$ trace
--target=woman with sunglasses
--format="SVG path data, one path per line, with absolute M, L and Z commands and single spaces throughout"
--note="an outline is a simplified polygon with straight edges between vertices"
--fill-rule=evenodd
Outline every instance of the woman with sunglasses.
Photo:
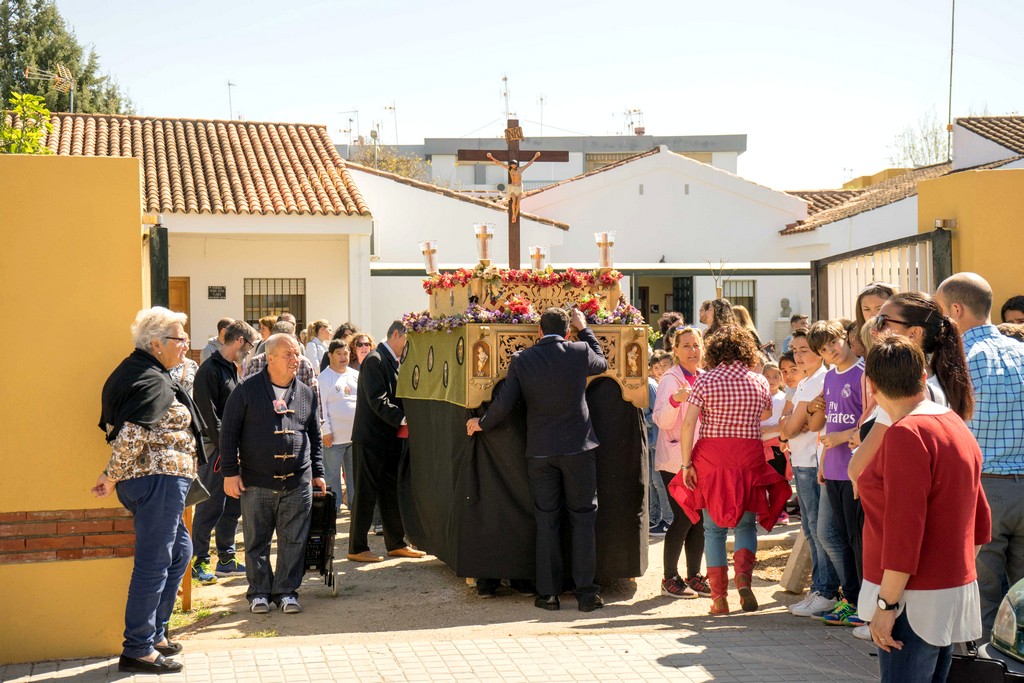
M 360 370 L 361 364 L 366 357 L 371 353 L 375 346 L 374 340 L 369 334 L 363 333 L 357 333 L 351 338 L 350 345 L 350 355 L 351 359 L 349 365 L 354 370 Z
M 961 337 L 954 322 L 942 314 L 937 304 L 927 294 L 920 292 L 909 292 L 892 296 L 883 305 L 874 320 L 874 335 L 879 338 L 891 335 L 900 335 L 908 338 L 923 351 L 927 360 L 926 398 L 938 405 L 949 408 L 965 421 L 972 417 L 974 405 L 973 391 Z M 861 426 L 860 438 L 851 444 L 858 447 L 849 465 L 849 473 L 856 486 L 857 479 L 874 457 L 892 420 L 883 408 L 879 407 Z
M 113 453 L 91 492 L 101 498 L 115 492 L 123 506 L 132 513 L 135 533 L 134 569 L 128 589 L 123 650 L 119 663 L 119 672 L 160 674 L 181 671 L 183 665 L 166 658 L 181 652 L 183 646 L 168 639 L 167 628 L 179 584 L 188 567 L 192 553 L 192 541 L 182 519 L 187 494 L 197 474 L 197 466 L 206 462 L 201 435 L 205 425 L 189 393 L 169 375 L 171 370 L 183 365 L 190 342 L 184 330 L 187 316 L 161 307 L 140 310 L 131 328 L 135 349 L 110 375 L 103 387 L 101 425 Z

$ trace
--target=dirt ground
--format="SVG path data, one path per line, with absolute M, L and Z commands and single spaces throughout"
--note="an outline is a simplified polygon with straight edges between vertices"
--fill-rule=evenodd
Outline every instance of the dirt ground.
M 287 638 L 312 635 L 341 637 L 347 642 L 384 642 L 401 630 L 403 640 L 517 637 L 557 634 L 662 629 L 758 627 L 762 629 L 806 627 L 805 620 L 792 617 L 783 608 L 800 598 L 778 586 L 798 524 L 797 520 L 772 532 L 780 545 L 759 551 L 753 586 L 762 610 L 749 614 L 738 612 L 723 618 L 708 616 L 709 598 L 676 599 L 661 595 L 663 539 L 651 537 L 647 573 L 635 581 L 621 580 L 602 588 L 606 608 L 587 614 L 580 613 L 571 594 L 562 596 L 562 610 L 550 612 L 534 608 L 533 600 L 502 586 L 495 599 L 480 599 L 473 588 L 436 558 L 390 559 L 372 565 L 336 559 L 334 567 L 339 573 L 338 595 L 334 596 L 315 570 L 308 572 L 299 596 L 305 612 L 287 616 L 275 609 L 265 615 L 250 614 L 245 599 L 246 577 L 221 578 L 216 585 L 193 587 L 193 608 L 199 607 L 211 613 L 175 633 L 183 639 L 202 641 L 204 649 L 230 648 L 237 638 Z M 348 512 L 343 509 L 337 521 L 336 556 L 344 559 L 347 546 Z M 371 550 L 385 556 L 382 537 L 370 536 Z M 738 598 L 734 590 L 730 594 L 731 605 L 738 611 Z

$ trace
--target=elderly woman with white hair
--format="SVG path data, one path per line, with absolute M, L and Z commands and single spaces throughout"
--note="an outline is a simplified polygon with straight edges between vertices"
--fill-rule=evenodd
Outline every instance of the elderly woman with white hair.
M 98 498 L 116 492 L 121 504 L 133 514 L 135 535 L 134 568 L 129 586 L 125 615 L 125 637 L 118 671 L 129 673 L 173 673 L 183 670 L 181 664 L 166 658 L 181 652 L 181 645 L 168 640 L 167 627 L 179 584 L 188 567 L 193 547 L 182 518 L 188 492 L 197 474 L 197 465 L 205 461 L 201 437 L 203 422 L 189 394 L 169 375 L 171 370 L 182 365 L 190 341 L 183 330 L 187 316 L 158 306 L 140 311 L 131 327 L 135 349 L 112 373 L 103 387 L 100 425 L 112 450 L 111 458 L 92 491 Z

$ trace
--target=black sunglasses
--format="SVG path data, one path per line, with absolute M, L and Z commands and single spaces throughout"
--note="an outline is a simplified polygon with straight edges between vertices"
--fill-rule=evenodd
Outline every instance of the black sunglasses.
M 913 324 L 908 321 L 892 318 L 884 314 L 878 314 L 875 319 L 874 327 L 876 331 L 880 332 L 884 330 L 889 323 L 893 323 L 908 327 L 913 326 Z

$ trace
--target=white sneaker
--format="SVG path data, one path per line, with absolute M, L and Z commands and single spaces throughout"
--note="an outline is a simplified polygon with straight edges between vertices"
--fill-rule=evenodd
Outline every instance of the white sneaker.
M 838 600 L 825 598 L 818 593 L 814 593 L 814 598 L 800 608 L 791 610 L 792 615 L 804 617 L 819 617 L 828 612 L 835 606 Z
M 250 604 L 250 612 L 257 614 L 264 614 L 269 613 L 270 609 L 269 600 L 265 597 L 254 597 Z
M 291 596 L 285 596 L 281 598 L 280 607 L 283 613 L 288 614 L 295 614 L 300 613 L 302 609 L 297 599 Z
M 853 636 L 859 639 L 867 641 L 871 641 L 872 639 L 870 629 L 868 625 L 856 626 L 852 631 Z
M 787 607 L 788 610 L 791 614 L 795 609 L 799 609 L 804 607 L 818 594 L 814 591 L 809 591 L 802 599 L 797 602 L 792 604 Z

